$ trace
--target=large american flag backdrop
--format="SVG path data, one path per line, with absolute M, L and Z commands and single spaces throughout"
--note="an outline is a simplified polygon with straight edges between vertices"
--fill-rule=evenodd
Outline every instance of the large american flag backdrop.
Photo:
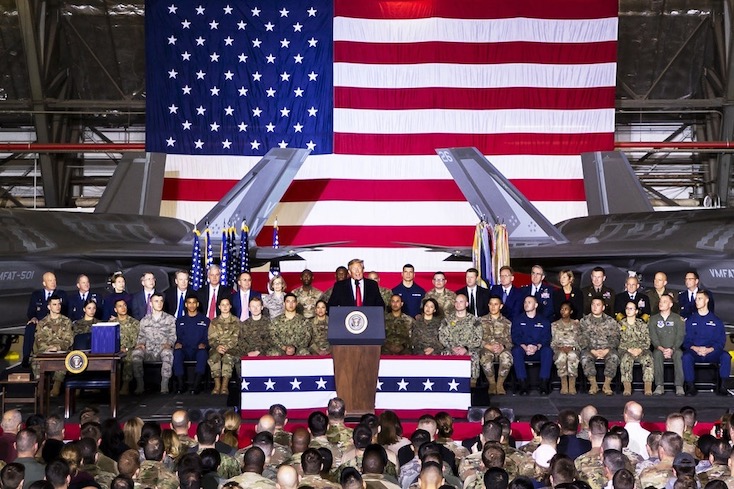
M 407 260 L 413 263 L 424 286 L 432 271 L 460 272 L 467 264 L 440 262 L 445 255 L 405 249 L 399 242 L 417 242 L 448 246 L 470 246 L 478 219 L 434 151 L 435 147 L 477 146 L 552 222 L 587 214 L 579 153 L 613 148 L 617 28 L 617 0 L 360 0 L 263 0 L 202 2 L 198 0 L 147 1 L 146 6 L 147 103 L 147 151 L 168 153 L 162 214 L 196 222 L 273 146 L 308 147 L 313 150 L 272 216 L 269 226 L 278 218 L 281 246 L 334 241 L 350 242 L 327 252 L 303 253 L 306 262 L 284 262 L 281 267 L 286 276 L 307 267 L 317 273 L 316 286 L 328 287 L 336 267 L 356 256 L 366 259 L 366 268 L 381 271 L 384 286 L 399 282 L 397 274 Z M 257 243 L 269 247 L 272 234 L 266 226 Z M 456 274 L 455 288 L 463 280 Z

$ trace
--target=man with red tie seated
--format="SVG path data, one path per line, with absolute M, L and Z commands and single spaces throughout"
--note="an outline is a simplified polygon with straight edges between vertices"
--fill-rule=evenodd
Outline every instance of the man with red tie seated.
M 334 283 L 333 290 L 328 302 L 328 307 L 339 306 L 374 306 L 385 307 L 377 282 L 373 280 L 364 278 L 364 269 L 363 260 L 359 259 L 352 259 L 348 264 L 348 270 L 350 278 Z
M 218 306 L 219 302 L 222 298 L 230 298 L 230 291 L 220 283 L 221 279 L 221 268 L 217 265 L 211 265 L 207 273 L 208 285 L 201 288 L 197 291 L 197 295 L 199 304 L 199 311 L 203 313 L 210 320 L 219 315 L 220 311 Z

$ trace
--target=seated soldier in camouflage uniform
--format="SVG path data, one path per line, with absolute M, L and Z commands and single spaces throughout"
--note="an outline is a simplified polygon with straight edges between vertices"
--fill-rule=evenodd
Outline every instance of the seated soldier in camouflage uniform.
M 342 452 L 338 445 L 329 441 L 326 435 L 328 427 L 328 419 L 326 415 L 319 411 L 313 411 L 308 418 L 308 428 L 311 435 L 311 440 L 309 446 L 312 448 L 326 448 L 332 453 L 332 466 L 336 467 L 341 464 Z
M 81 438 L 77 443 L 81 453 L 82 459 L 82 464 L 79 468 L 79 471 L 88 473 L 93 476 L 95 481 L 99 484 L 102 489 L 110 489 L 110 485 L 116 474 L 101 469 L 97 463 L 98 453 L 98 449 L 96 440 L 89 438 Z
M 297 299 L 291 292 L 284 295 L 284 313 L 272 319 L 269 325 L 269 334 L 271 342 L 271 346 L 268 352 L 268 356 L 278 356 L 309 355 L 308 349 L 311 339 L 311 329 L 306 319 L 301 315 L 296 312 Z
M 346 411 L 346 407 L 343 399 L 336 397 L 329 400 L 327 407 L 327 415 L 329 422 L 329 426 L 327 430 L 327 439 L 332 443 L 338 446 L 342 451 L 346 451 L 345 447 L 351 446 L 353 434 L 353 430 L 344 424 L 345 415 Z
M 579 338 L 580 330 L 579 321 L 572 318 L 573 312 L 573 308 L 570 302 L 566 301 L 560 305 L 560 312 L 561 318 L 551 324 L 552 334 L 551 347 L 554 353 L 554 363 L 561 381 L 561 387 L 560 394 L 565 394 L 576 395 L 576 380 L 578 376 L 578 367 L 580 360 L 580 355 Z
M 270 339 L 270 320 L 263 315 L 264 306 L 262 301 L 259 297 L 255 297 L 249 300 L 249 307 L 250 315 L 241 325 L 236 351 L 238 357 L 245 356 L 252 357 L 265 355 L 271 344 Z M 240 362 L 234 362 L 238 377 L 240 376 Z
M 385 341 L 381 350 L 382 354 L 405 355 L 412 352 L 411 338 L 415 320 L 404 313 L 402 313 L 403 301 L 400 295 L 392 294 L 389 305 L 391 310 L 385 314 Z
M 481 317 L 481 324 L 483 332 L 482 347 L 480 355 L 480 363 L 489 382 L 488 393 L 492 394 L 505 395 L 504 383 L 512 367 L 513 361 L 512 353 L 511 327 L 510 321 L 501 315 L 502 301 L 500 297 L 491 297 L 489 301 L 489 314 Z M 494 361 L 498 361 L 498 374 L 495 380 Z
M 413 328 L 412 341 L 413 353 L 417 355 L 437 355 L 441 353 L 442 346 L 438 338 L 438 334 L 442 319 L 439 313 L 439 306 L 436 300 L 432 298 L 428 298 L 423 301 L 422 312 L 416 320 Z
M 604 382 L 602 390 L 605 395 L 612 395 L 611 382 L 616 373 L 619 363 L 619 356 L 617 351 L 620 337 L 619 325 L 614 319 L 604 313 L 604 300 L 596 296 L 591 302 L 591 313 L 583 317 L 580 322 L 580 330 L 581 334 L 580 343 L 582 348 L 581 365 L 590 384 L 589 394 L 597 394 L 599 390 L 596 378 L 596 360 L 603 360 L 605 365 L 604 370 Z
M 588 421 L 589 429 L 589 437 L 592 448 L 587 452 L 579 456 L 575 459 L 575 466 L 579 475 L 579 479 L 586 482 L 594 489 L 601 489 L 605 482 L 603 476 L 603 469 L 601 463 L 601 457 L 602 445 L 604 438 L 608 431 L 608 421 L 602 416 L 595 415 Z
M 73 341 L 72 324 L 69 318 L 61 314 L 62 303 L 60 298 L 55 295 L 51 295 L 47 302 L 49 313 L 37 323 L 35 330 L 35 336 L 32 353 L 34 358 L 43 353 L 60 352 L 69 350 Z M 66 374 L 65 370 L 55 371 L 53 376 L 54 382 L 50 394 L 53 398 L 60 394 L 62 384 Z M 40 368 L 37 361 L 32 361 L 32 368 L 35 378 L 39 377 Z
M 209 346 L 210 346 L 208 362 L 215 385 L 211 394 L 229 394 L 228 387 L 235 363 L 239 360 L 236 348 L 241 327 L 241 323 L 238 318 L 231 313 L 232 308 L 230 299 L 226 297 L 220 300 L 219 305 L 220 314 L 211 321 L 208 333 Z
M 152 436 L 147 440 L 142 452 L 145 457 L 145 461 L 141 462 L 139 474 L 135 481 L 137 486 L 154 488 L 159 489 L 177 489 L 179 486 L 179 481 L 176 475 L 166 469 L 162 461 L 165 450 L 163 440 L 157 436 Z
M 330 354 L 331 348 L 328 339 L 328 326 L 327 303 L 320 299 L 316 304 L 314 310 L 314 316 L 311 320 L 311 343 L 309 349 L 314 354 L 324 356 Z
M 266 458 L 263 450 L 254 446 L 249 448 L 244 452 L 243 469 L 243 473 L 228 480 L 224 483 L 223 488 L 229 488 L 230 483 L 236 483 L 238 488 L 267 489 L 275 489 L 275 482 L 263 476 Z
M 482 327 L 479 318 L 467 312 L 468 301 L 466 295 L 458 294 L 454 304 L 455 312 L 445 317 L 439 329 L 439 340 L 444 348 L 444 354 L 450 355 L 471 356 L 471 378 L 474 383 L 479 376 L 479 352 L 482 342 Z
M 114 305 L 114 309 L 117 321 L 120 325 L 120 351 L 126 354 L 123 358 L 122 363 L 122 386 L 120 392 L 121 395 L 128 395 L 130 382 L 133 378 L 132 351 L 137 344 L 140 326 L 139 321 L 128 314 L 128 309 L 127 304 L 124 299 L 118 299 Z
M 650 338 L 648 326 L 643 320 L 637 317 L 638 311 L 637 305 L 630 301 L 625 306 L 625 317 L 620 322 L 621 337 L 619 346 L 620 358 L 620 373 L 624 388 L 623 395 L 630 396 L 632 392 L 632 372 L 634 363 L 638 362 L 642 368 L 644 387 L 644 395 L 652 396 L 652 385 L 654 377 L 654 368 L 652 355 L 650 349 Z
M 175 318 L 170 314 L 163 312 L 163 298 L 161 294 L 155 292 L 151 298 L 152 313 L 145 316 L 140 322 L 139 333 L 135 349 L 131 352 L 133 371 L 136 382 L 136 394 L 142 394 L 144 390 L 144 374 L 143 365 L 144 361 L 161 361 L 161 393 L 168 393 L 174 357 L 173 348 L 176 341 L 176 325 Z

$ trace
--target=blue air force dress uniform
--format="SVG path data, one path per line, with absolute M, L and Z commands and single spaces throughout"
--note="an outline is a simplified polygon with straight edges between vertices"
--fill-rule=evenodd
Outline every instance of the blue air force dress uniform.
M 540 286 L 535 286 L 531 284 L 521 287 L 522 297 L 534 296 L 538 303 L 538 307 L 537 311 L 539 315 L 551 321 L 553 321 L 554 314 L 553 291 L 551 287 L 545 283 L 541 283 Z
M 705 316 L 696 311 L 686 321 L 686 332 L 683 344 L 682 364 L 684 379 L 690 392 L 696 393 L 693 387 L 695 376 L 694 366 L 696 362 L 719 363 L 719 373 L 722 385 L 718 387 L 724 392 L 724 381 L 729 378 L 731 371 L 731 355 L 724 350 L 726 335 L 724 324 L 713 312 L 709 311 Z M 712 352 L 704 356 L 699 355 L 690 348 L 694 346 L 702 346 L 713 348 Z
M 553 352 L 550 347 L 551 337 L 551 325 L 549 320 L 538 314 L 533 318 L 528 317 L 526 313 L 522 313 L 512 322 L 511 333 L 513 346 L 512 350 L 513 364 L 517 378 L 523 385 L 522 389 L 527 393 L 527 375 L 525 361 L 540 361 L 540 370 L 541 390 L 547 393 L 553 359 Z M 540 345 L 540 349 L 534 355 L 527 355 L 520 345 Z
M 199 385 L 205 373 L 207 364 L 209 343 L 208 342 L 208 332 L 210 321 L 203 313 L 198 313 L 194 316 L 185 315 L 176 319 L 176 342 L 181 344 L 182 348 L 174 349 L 173 366 L 173 372 L 177 379 L 181 382 L 185 372 L 184 365 L 184 361 L 196 360 L 195 374 L 196 373 L 195 387 Z M 198 344 L 203 344 L 207 347 L 201 350 Z

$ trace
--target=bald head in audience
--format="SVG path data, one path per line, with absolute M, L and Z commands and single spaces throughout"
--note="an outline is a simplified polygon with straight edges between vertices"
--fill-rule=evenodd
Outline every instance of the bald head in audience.
M 276 488 L 281 489 L 297 489 L 299 481 L 299 478 L 296 470 L 293 466 L 283 465 L 279 467 L 276 478 Z
M 623 415 L 625 422 L 640 422 L 643 417 L 643 407 L 638 403 L 634 401 L 629 401 L 625 406 Z
M 259 420 L 255 427 L 256 434 L 265 431 L 271 433 L 271 434 L 275 432 L 275 420 L 273 416 L 269 414 L 262 416 Z
M 310 433 L 305 427 L 299 427 L 294 430 L 292 434 L 291 449 L 293 453 L 301 453 L 308 449 L 311 439 Z
M 419 479 L 419 485 L 420 489 L 437 489 L 443 485 L 444 479 L 441 466 L 435 462 L 426 462 L 421 468 Z
M 171 426 L 174 431 L 179 435 L 188 435 L 188 431 L 190 427 L 191 423 L 186 410 L 177 410 L 172 413 L 171 419 Z
M 588 405 L 583 408 L 579 414 L 579 421 L 582 429 L 588 429 L 588 424 L 590 419 L 598 414 L 597 408 L 592 405 Z
M 0 424 L 4 433 L 8 433 L 17 434 L 21 427 L 22 421 L 22 417 L 20 411 L 16 409 L 6 411 L 3 415 L 2 420 Z

